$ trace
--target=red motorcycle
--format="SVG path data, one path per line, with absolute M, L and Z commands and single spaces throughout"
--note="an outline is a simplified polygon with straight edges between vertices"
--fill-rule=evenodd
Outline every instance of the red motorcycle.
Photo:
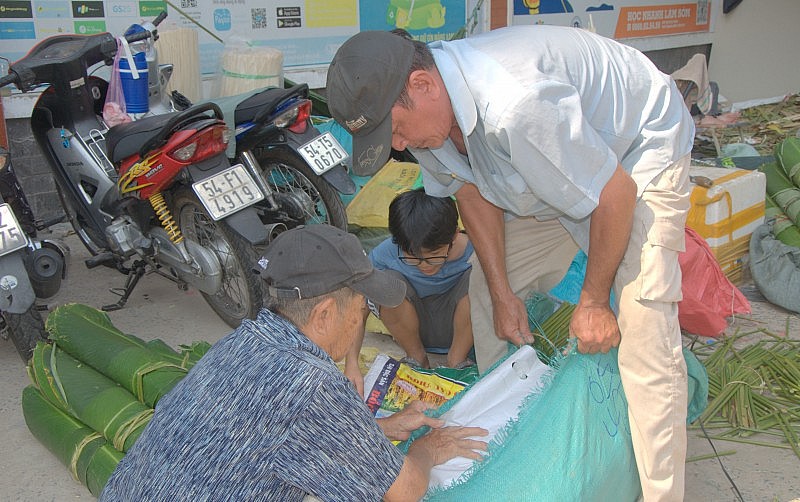
M 251 269 L 259 254 L 258 249 L 268 243 L 272 232 L 261 220 L 254 205 L 264 198 L 258 174 L 239 164 L 232 166 L 225 155 L 229 134 L 217 105 L 208 103 L 177 112 L 145 118 L 109 128 L 100 117 L 108 83 L 90 75 L 90 68 L 100 64 L 111 65 L 117 50 L 117 41 L 110 33 L 91 35 L 57 35 L 38 43 L 25 57 L 12 64 L 8 75 L 0 79 L 0 87 L 13 83 L 25 93 L 42 84 L 50 84 L 37 101 L 31 116 L 31 126 L 35 137 L 49 163 L 64 210 L 81 241 L 93 255 L 86 263 L 89 268 L 101 265 L 112 266 L 128 276 L 124 287 L 115 291 L 121 298 L 103 309 L 110 310 L 122 308 L 142 275 L 153 272 L 175 281 L 183 289 L 191 285 L 200 291 L 217 314 L 228 324 L 237 327 L 244 318 L 253 318 L 263 304 L 261 286 Z M 152 34 L 146 31 L 127 36 L 128 43 L 144 39 Z

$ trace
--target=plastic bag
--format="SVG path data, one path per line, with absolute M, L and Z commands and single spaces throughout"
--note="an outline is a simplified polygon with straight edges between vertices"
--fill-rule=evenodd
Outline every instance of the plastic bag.
M 124 51 L 123 48 L 128 44 L 123 44 L 121 36 L 116 53 L 115 55 L 102 115 L 105 122 L 110 127 L 131 121 L 130 117 L 126 112 L 126 105 L 121 80 L 119 63 Z
M 749 302 L 739 290 L 728 279 L 722 271 L 709 246 L 705 239 L 687 226 L 685 230 L 686 242 L 686 251 L 678 256 L 682 274 L 682 290 L 683 298 L 678 304 L 679 323 L 681 328 L 693 334 L 710 337 L 718 337 L 728 325 L 726 318 L 738 313 L 749 313 L 751 309 Z

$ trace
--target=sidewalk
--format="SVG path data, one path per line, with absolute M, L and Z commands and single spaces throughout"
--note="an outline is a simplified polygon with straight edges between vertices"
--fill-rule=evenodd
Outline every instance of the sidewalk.
M 0 459 L 0 500 L 27 501 L 53 501 L 94 500 L 88 490 L 73 479 L 66 468 L 29 433 L 23 418 L 20 403 L 21 390 L 29 383 L 24 367 L 10 342 L 0 340 L 0 443 L 5 454 Z M 181 291 L 169 281 L 154 274 L 143 278 L 124 309 L 108 314 L 118 328 L 145 339 L 160 338 L 174 347 L 200 339 L 213 343 L 231 331 L 211 310 L 197 291 Z M 719 457 L 745 500 L 787 502 L 800 496 L 800 460 L 789 450 L 762 447 L 716 441 L 715 446 L 719 453 L 735 450 L 735 454 Z M 64 239 L 72 252 L 68 277 L 59 293 L 47 303 L 50 307 L 71 302 L 84 303 L 98 308 L 117 300 L 107 289 L 122 286 L 125 277 L 109 268 L 86 269 L 83 262 L 89 255 L 73 234 Z M 736 497 L 716 458 L 687 463 L 686 501 L 736 501 Z M 788 327 L 791 338 L 800 338 L 800 317 L 765 302 L 751 284 L 741 287 L 751 302 L 753 314 L 737 319 L 730 330 L 750 331 L 763 328 L 775 333 L 784 333 Z M 404 354 L 388 336 L 368 333 L 364 345 L 396 357 Z M 714 453 L 707 440 L 699 436 L 699 431 L 692 429 L 689 434 L 689 458 Z M 59 225 L 57 232 L 66 233 L 68 227 Z

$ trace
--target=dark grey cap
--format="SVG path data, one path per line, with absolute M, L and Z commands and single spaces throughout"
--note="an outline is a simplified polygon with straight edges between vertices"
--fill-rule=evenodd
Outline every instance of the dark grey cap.
M 406 84 L 414 54 L 413 41 L 387 31 L 364 31 L 352 36 L 339 48 L 328 69 L 326 89 L 329 109 L 334 119 L 353 135 L 353 171 L 359 175 L 373 175 L 389 160 L 392 135 L 391 110 Z
M 325 224 L 316 224 L 294 228 L 279 234 L 269 245 L 264 256 L 259 261 L 259 274 L 267 282 L 267 292 L 270 296 L 297 299 L 316 297 L 346 287 L 350 287 L 378 305 L 397 307 L 405 297 L 405 283 L 388 273 L 374 268 L 357 237 L 338 228 Z

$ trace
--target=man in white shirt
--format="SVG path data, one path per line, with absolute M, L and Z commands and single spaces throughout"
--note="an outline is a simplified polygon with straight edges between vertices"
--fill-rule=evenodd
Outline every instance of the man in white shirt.
M 684 247 L 684 225 L 689 206 L 688 168 L 694 133 L 693 122 L 674 83 L 637 50 L 580 29 L 548 26 L 522 26 L 497 30 L 463 40 L 425 45 L 399 33 L 363 32 L 351 37 L 338 51 L 328 71 L 327 93 L 332 116 L 353 134 L 354 170 L 361 175 L 373 174 L 386 162 L 391 148 L 411 150 L 421 164 L 426 192 L 436 196 L 455 195 L 463 222 L 476 251 L 469 291 L 477 361 L 481 372 L 505 355 L 508 342 L 518 345 L 532 342 L 523 298 L 531 290 L 546 291 L 560 281 L 579 247 L 588 253 L 586 277 L 569 330 L 582 352 L 606 352 L 618 344 L 620 372 L 628 401 L 634 447 L 645 500 L 682 500 L 686 443 L 687 380 L 677 317 L 677 302 L 682 298 L 678 254 Z M 608 303 L 612 287 L 616 304 Z

